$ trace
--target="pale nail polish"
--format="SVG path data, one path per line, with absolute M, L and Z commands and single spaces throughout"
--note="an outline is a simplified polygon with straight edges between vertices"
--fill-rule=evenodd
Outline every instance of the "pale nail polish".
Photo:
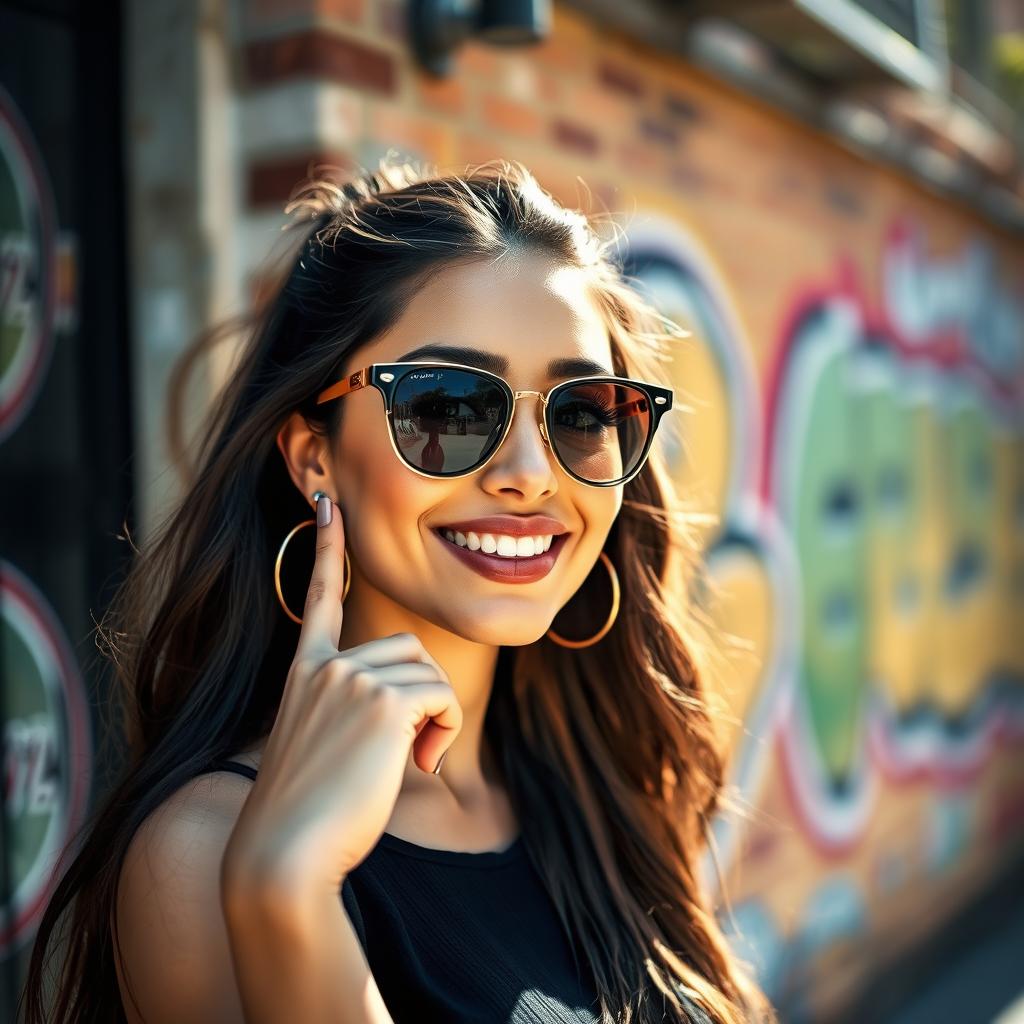
M 332 515 L 332 504 L 330 498 L 325 494 L 320 494 L 317 500 L 317 527 L 323 527 L 329 525 Z

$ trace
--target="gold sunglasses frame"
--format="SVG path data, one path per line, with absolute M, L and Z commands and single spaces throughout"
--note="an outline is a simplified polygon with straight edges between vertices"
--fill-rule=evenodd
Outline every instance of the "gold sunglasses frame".
M 397 458 L 411 471 L 429 479 L 455 479 L 473 474 L 486 466 L 506 440 L 514 418 L 515 404 L 520 398 L 532 395 L 541 400 L 541 413 L 538 422 L 544 443 L 566 474 L 581 483 L 596 487 L 618 486 L 629 482 L 643 468 L 662 417 L 672 407 L 674 394 L 672 389 L 642 381 L 611 375 L 589 375 L 561 381 L 545 393 L 533 390 L 514 391 L 501 376 L 475 366 L 439 361 L 410 361 L 393 363 L 374 363 L 350 374 L 319 392 L 316 398 L 317 406 L 370 386 L 379 391 L 383 399 L 387 431 Z M 431 368 L 463 370 L 483 376 L 495 382 L 510 400 L 510 412 L 502 435 L 486 459 L 468 470 L 455 473 L 429 473 L 411 465 L 399 449 L 394 433 L 391 415 L 395 391 L 406 371 Z M 585 480 L 569 468 L 549 440 L 547 419 L 550 400 L 557 393 L 578 383 L 614 383 L 633 387 L 646 395 L 651 416 L 651 423 L 643 450 L 633 471 L 618 480 L 603 482 Z M 631 414 L 639 414 L 648 410 L 635 409 Z

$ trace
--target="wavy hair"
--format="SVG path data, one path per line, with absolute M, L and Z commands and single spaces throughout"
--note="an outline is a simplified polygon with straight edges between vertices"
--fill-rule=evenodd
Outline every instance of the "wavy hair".
M 597 228 L 600 217 L 562 207 L 518 161 L 489 161 L 456 176 L 389 157 L 375 170 L 346 176 L 323 168 L 292 192 L 288 257 L 267 279 L 252 312 L 196 338 L 174 370 L 168 428 L 186 485 L 183 497 L 143 544 L 98 628 L 100 647 L 114 669 L 129 752 L 123 772 L 81 830 L 37 932 L 23 997 L 27 1024 L 125 1020 L 115 969 L 117 883 L 130 840 L 147 816 L 216 758 L 231 755 L 267 734 L 275 717 L 300 628 L 284 615 L 268 582 L 280 539 L 309 511 L 275 446 L 276 432 L 296 409 L 323 435 L 334 438 L 346 403 L 313 404 L 315 393 L 336 379 L 349 353 L 393 324 L 416 289 L 440 267 L 496 258 L 516 246 L 590 272 L 591 295 L 608 326 L 615 373 L 658 382 L 682 332 L 633 289 Z M 620 575 L 621 611 L 612 631 L 589 649 L 565 649 L 544 637 L 524 647 L 502 647 L 485 725 L 529 851 L 574 946 L 596 978 L 603 1024 L 653 1024 L 699 1020 L 722 1024 L 775 1019 L 770 1004 L 727 944 L 699 878 L 699 862 L 723 797 L 723 762 L 695 654 L 699 644 L 689 593 L 701 566 L 684 510 L 656 445 L 642 471 L 624 486 L 623 505 L 604 546 Z M 189 455 L 183 439 L 182 394 L 198 359 L 227 337 L 244 338 L 220 396 L 212 404 Z M 608 607 L 605 576 L 599 565 L 557 617 L 556 631 L 575 637 L 593 631 L 592 609 Z M 50 1010 L 44 1007 L 44 973 L 59 936 L 62 955 Z

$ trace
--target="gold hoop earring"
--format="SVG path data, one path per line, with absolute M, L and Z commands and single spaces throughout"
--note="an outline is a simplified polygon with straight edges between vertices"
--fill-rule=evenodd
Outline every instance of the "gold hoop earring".
M 274 578 L 275 588 L 278 600 L 283 610 L 293 622 L 302 625 L 303 619 L 295 615 L 287 606 L 282 591 L 280 577 L 280 569 L 285 549 L 293 536 L 302 528 L 316 523 L 316 519 L 308 519 L 299 523 L 288 533 L 279 549 L 274 568 Z M 348 592 L 351 580 L 350 561 L 346 547 L 344 551 L 344 572 L 345 582 L 342 597 L 343 604 Z
M 569 640 L 560 636 L 550 629 L 546 635 L 556 643 L 564 647 L 575 649 L 585 648 L 594 644 L 607 634 L 614 622 L 618 614 L 620 605 L 620 590 L 618 576 L 612 561 L 605 552 L 601 550 L 600 557 L 609 573 L 612 591 L 612 607 L 608 618 L 600 630 L 591 637 L 580 641 Z

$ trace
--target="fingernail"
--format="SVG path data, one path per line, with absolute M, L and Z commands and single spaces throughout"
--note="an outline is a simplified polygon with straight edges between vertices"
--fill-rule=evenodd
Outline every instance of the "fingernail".
M 331 501 L 326 494 L 321 493 L 318 497 L 317 502 L 317 526 L 322 528 L 330 524 L 332 515 Z
M 445 758 L 447 754 L 448 750 L 445 750 L 442 754 L 433 772 L 436 775 L 440 773 L 441 767 Z

